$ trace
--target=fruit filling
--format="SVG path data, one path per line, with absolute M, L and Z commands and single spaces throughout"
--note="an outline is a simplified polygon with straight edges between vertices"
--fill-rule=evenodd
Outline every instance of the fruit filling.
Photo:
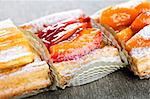
M 109 8 L 108 8 L 101 13 L 101 17 L 99 18 L 99 22 L 103 24 L 105 24 L 111 27 L 115 30 L 120 30 L 120 28 L 128 27 L 137 16 L 138 15 L 138 11 L 134 9 L 130 8 L 121 8 L 111 7 Z
M 100 12 L 99 23 L 107 25 L 111 27 L 115 30 L 115 37 L 118 42 L 125 47 L 127 51 L 131 51 L 132 48 L 145 47 L 150 45 L 149 41 L 150 40 L 144 39 L 140 36 L 135 34 L 141 34 L 141 32 L 139 31 L 143 30 L 143 28 L 149 25 L 150 25 L 150 2 L 142 0 L 140 1 L 133 0 L 126 3 L 123 3 L 115 6 L 109 7 L 105 9 Z
M 91 51 L 97 48 L 100 48 L 102 37 L 101 33 L 99 29 L 92 28 L 90 22 L 90 18 L 88 17 L 83 17 L 81 18 L 68 20 L 66 21 L 59 22 L 55 24 L 47 26 L 44 26 L 45 28 L 37 33 L 38 37 L 41 38 L 44 43 L 49 50 L 52 58 L 53 62 L 59 62 L 64 61 L 71 60 L 79 58 L 84 55 L 88 54 Z
M 62 42 L 58 44 L 54 45 L 49 48 L 51 55 L 52 58 L 54 62 L 58 62 L 65 61 L 69 60 L 76 59 L 84 55 L 89 53 L 91 51 L 97 48 L 100 48 L 100 46 L 102 38 L 101 32 L 97 29 L 93 28 L 88 28 L 86 29 L 85 29 L 79 32 L 78 37 L 77 35 L 76 39 L 70 40 L 71 41 Z
M 148 47 L 150 47 L 150 25 L 149 25 L 147 26 L 146 26 L 142 29 L 130 39 L 126 42 L 126 50 L 130 52 L 133 48 Z
M 90 23 L 90 19 L 88 16 L 87 18 L 71 19 L 64 21 L 59 22 L 55 24 L 47 26 L 43 26 L 46 27 L 42 30 L 38 32 L 38 37 L 42 39 L 42 40 L 45 44 L 47 48 L 48 48 L 53 45 L 65 40 L 66 40 L 70 37 L 75 33 L 79 33 L 78 32 L 85 28 L 91 27 Z
M 150 11 L 146 11 L 148 12 L 144 12 L 142 13 L 137 17 L 136 18 L 131 25 L 132 30 L 136 33 L 142 29 L 144 26 L 145 28 L 145 26 L 150 24 Z

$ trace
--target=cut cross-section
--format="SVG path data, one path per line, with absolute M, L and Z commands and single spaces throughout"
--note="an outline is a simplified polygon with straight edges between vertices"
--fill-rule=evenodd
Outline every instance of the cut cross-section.
M 75 39 L 68 41 L 62 42 L 58 44 L 51 46 L 50 49 L 51 56 L 54 62 L 58 62 L 65 61 L 69 60 L 76 59 L 84 55 L 89 53 L 91 51 L 95 49 L 100 47 L 101 39 L 102 41 L 102 36 L 100 30 L 98 29 L 92 28 L 88 28 L 90 29 L 85 29 L 81 31 Z

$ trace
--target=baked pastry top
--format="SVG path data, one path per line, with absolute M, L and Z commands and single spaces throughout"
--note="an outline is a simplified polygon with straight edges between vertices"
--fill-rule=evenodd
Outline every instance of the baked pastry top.
M 8 27 L 4 28 L 6 27 L 1 28 L 0 26 L 0 70 L 9 69 L 15 68 L 18 67 L 25 65 L 34 61 L 36 55 L 31 47 L 29 42 L 26 38 L 22 31 L 21 31 L 14 26 L 12 27 Z
M 128 54 L 127 57 L 130 57 L 129 61 L 133 63 L 132 64 L 133 66 L 131 67 L 135 74 L 140 76 L 141 77 L 145 76 L 150 74 L 150 69 L 149 71 L 150 66 L 148 61 L 150 61 L 149 58 L 150 58 L 149 53 L 150 41 L 149 37 L 150 31 L 149 27 L 150 23 L 150 2 L 146 0 L 130 0 L 130 1 L 120 4 L 106 8 L 100 11 L 99 15 L 96 19 L 98 23 L 107 25 L 108 26 L 112 28 L 115 32 L 113 34 L 116 39 L 122 47 L 122 48 L 126 50 Z
M 46 46 L 50 53 L 53 64 L 52 64 L 51 68 L 56 76 L 57 85 L 62 88 L 65 88 L 65 86 L 69 86 L 70 81 L 76 77 L 77 77 L 78 72 L 81 71 L 82 75 L 86 76 L 87 75 L 96 78 L 94 74 L 91 72 L 95 72 L 96 69 L 101 71 L 99 71 L 95 73 L 99 74 L 101 73 L 103 76 L 103 69 L 100 68 L 104 68 L 108 66 L 108 69 L 105 70 L 109 72 L 112 70 L 113 71 L 117 66 L 117 68 L 122 65 L 122 62 L 118 51 L 115 47 L 107 45 L 103 40 L 102 32 L 98 29 L 97 28 L 93 28 L 91 24 L 91 19 L 88 17 L 78 17 L 80 18 L 72 19 L 72 18 L 57 22 L 58 23 L 48 25 L 43 29 L 38 31 L 36 34 L 43 42 Z M 84 79 L 82 84 L 87 83 L 93 81 L 86 81 L 86 79 Z M 109 70 L 109 65 L 113 65 L 111 70 L 110 68 Z M 90 73 L 88 74 L 84 73 L 84 71 Z M 81 83 L 77 84 L 80 85 L 80 84 Z M 99 69 L 96 68 L 98 67 Z M 96 80 L 99 78 L 95 79 Z
M 21 96 L 28 94 L 30 95 L 30 93 L 34 91 L 38 92 L 40 89 L 45 88 L 51 86 L 53 82 L 53 78 L 51 72 L 47 63 L 41 59 L 37 52 L 34 50 L 30 44 L 31 42 L 27 39 L 26 35 L 13 24 L 10 20 L 8 20 L 0 22 L 0 98 L 3 99 L 10 98 L 14 97 Z

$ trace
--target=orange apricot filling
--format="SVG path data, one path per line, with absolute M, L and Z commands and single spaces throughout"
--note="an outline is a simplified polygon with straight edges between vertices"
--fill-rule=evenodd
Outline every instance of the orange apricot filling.
M 131 29 L 129 28 L 125 28 L 127 29 L 124 29 L 115 35 L 115 37 L 119 42 L 124 43 L 128 41 L 133 35 L 133 33 Z
M 149 25 L 150 23 L 150 11 L 149 11 L 142 13 L 137 17 L 136 18 L 131 25 L 131 29 L 136 33 L 140 30 L 147 25 Z
M 84 55 L 89 53 L 91 51 L 97 48 L 100 48 L 101 40 L 102 42 L 102 37 L 101 33 L 99 29 L 91 28 L 86 28 L 88 29 L 83 29 L 83 30 L 79 32 L 78 36 L 76 38 L 69 41 L 62 42 L 52 46 L 49 48 L 53 62 L 58 62 L 65 61 L 69 60 L 76 59 Z
M 143 12 L 150 11 L 150 2 L 142 2 L 142 3 L 136 6 L 135 9 L 138 10 L 139 13 Z
M 145 27 L 136 34 L 129 40 L 126 42 L 126 50 L 130 52 L 132 48 L 146 47 L 150 47 L 150 25 L 149 25 Z
M 138 11 L 134 9 L 130 8 L 119 8 L 111 7 L 105 10 L 101 13 L 101 17 L 99 18 L 99 22 L 103 24 L 105 24 L 111 27 L 115 30 L 118 30 L 119 27 L 120 29 L 123 25 L 123 27 L 125 26 L 129 26 L 138 15 Z

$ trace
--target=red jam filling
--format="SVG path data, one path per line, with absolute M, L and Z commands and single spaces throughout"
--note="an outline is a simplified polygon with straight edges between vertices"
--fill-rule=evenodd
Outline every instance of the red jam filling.
M 86 28 L 91 27 L 90 22 L 90 18 L 88 17 L 84 18 L 82 18 L 70 20 L 65 21 L 56 23 L 56 24 L 51 25 L 47 26 L 44 25 L 45 28 L 41 31 L 38 32 L 38 37 L 42 39 L 42 40 L 45 44 L 47 47 L 48 48 L 53 45 L 65 40 L 66 40 L 70 37 L 75 33 L 79 33 L 77 32 L 80 31 L 84 28 Z
M 100 47 L 100 45 L 102 38 L 101 32 L 97 29 L 91 28 L 90 19 L 89 17 L 83 18 L 82 16 L 82 18 L 70 20 L 59 22 L 56 24 L 51 25 L 47 26 L 43 26 L 46 27 L 41 31 L 38 32 L 38 37 L 42 39 L 46 46 L 49 50 L 51 54 L 51 59 L 52 57 L 53 62 L 58 62 L 70 60 L 76 59 L 82 56 L 87 54 L 91 51 L 95 49 Z
M 101 32 L 97 29 L 93 28 L 88 28 L 86 29 L 85 29 L 80 32 L 79 32 L 78 36 L 74 39 L 70 41 L 62 42 L 58 44 L 51 46 L 49 49 L 51 53 L 51 58 L 52 58 L 54 62 L 58 62 L 70 60 L 77 59 L 83 56 L 84 55 L 88 54 L 88 53 L 97 48 L 100 48 L 100 46 L 102 38 Z

